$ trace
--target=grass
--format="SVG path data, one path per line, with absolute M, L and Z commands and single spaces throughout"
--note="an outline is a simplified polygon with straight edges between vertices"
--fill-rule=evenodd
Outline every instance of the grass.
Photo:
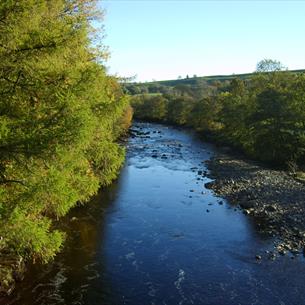
M 200 81 L 205 81 L 209 83 L 213 82 L 214 81 L 221 81 L 221 82 L 229 80 L 236 78 L 246 79 L 253 75 L 253 73 L 245 73 L 243 74 L 219 75 L 210 76 L 192 77 L 182 79 L 168 80 L 155 81 L 151 82 L 141 83 L 136 83 L 139 84 L 143 84 L 147 85 L 156 84 L 168 86 L 175 86 L 179 84 L 185 84 L 194 85 Z M 298 70 L 289 70 L 289 72 L 300 73 L 305 72 L 305 69 L 302 69 Z M 287 71 L 283 71 L 284 74 Z

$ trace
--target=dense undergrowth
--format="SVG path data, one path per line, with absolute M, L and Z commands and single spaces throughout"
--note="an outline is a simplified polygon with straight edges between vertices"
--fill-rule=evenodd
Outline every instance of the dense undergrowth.
M 0 2 L 0 199 L 0 290 L 6 290 L 14 280 L 14 271 L 21 260 L 48 262 L 60 249 L 65 238 L 64 233 L 53 229 L 53 222 L 63 217 L 73 206 L 86 202 L 101 186 L 109 184 L 116 176 L 124 158 L 124 149 L 115 142 L 129 125 L 132 114 L 127 97 L 123 93 L 117 79 L 107 74 L 103 64 L 107 55 L 103 47 L 97 47 L 94 30 L 91 26 L 93 19 L 97 18 L 95 1 L 87 0 L 28 0 L 12 1 L 6 0 Z

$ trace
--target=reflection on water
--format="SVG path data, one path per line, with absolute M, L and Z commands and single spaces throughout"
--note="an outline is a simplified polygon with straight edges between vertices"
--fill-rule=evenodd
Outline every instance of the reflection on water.
M 138 131 L 138 136 L 129 139 L 127 160 L 118 181 L 103 191 L 87 205 L 76 209 L 67 217 L 62 226 L 68 233 L 68 239 L 63 251 L 53 262 L 46 266 L 33 266 L 12 297 L 4 300 L 0 304 L 16 304 L 29 305 L 54 304 L 119 305 L 123 304 L 138 305 L 153 304 L 157 305 L 198 304 L 218 305 L 255 304 L 304 304 L 305 293 L 303 288 L 304 284 L 305 264 L 300 258 L 292 260 L 289 256 L 281 257 L 274 261 L 266 260 L 264 253 L 273 246 L 271 240 L 256 231 L 255 224 L 238 210 L 231 207 L 220 198 L 215 197 L 204 185 L 208 180 L 204 161 L 210 158 L 213 153 L 213 148 L 197 139 L 192 133 L 155 124 L 137 123 L 133 128 Z M 256 253 L 262 255 L 264 260 L 257 261 L 255 258 Z

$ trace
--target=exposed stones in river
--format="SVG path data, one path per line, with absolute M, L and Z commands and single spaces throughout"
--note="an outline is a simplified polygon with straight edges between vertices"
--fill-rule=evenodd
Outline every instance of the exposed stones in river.
M 257 162 L 246 160 L 239 156 L 226 153 L 219 153 L 216 157 L 207 162 L 208 167 L 210 171 L 209 177 L 216 180 L 204 184 L 205 187 L 213 190 L 216 194 L 224 197 L 228 200 L 230 204 L 239 205 L 243 210 L 245 214 L 255 218 L 259 231 L 267 234 L 272 237 L 276 237 L 275 246 L 279 255 L 286 255 L 288 252 L 294 255 L 298 255 L 305 245 L 305 185 L 295 179 L 286 171 L 267 168 Z M 276 255 L 272 254 L 269 259 L 274 259 Z

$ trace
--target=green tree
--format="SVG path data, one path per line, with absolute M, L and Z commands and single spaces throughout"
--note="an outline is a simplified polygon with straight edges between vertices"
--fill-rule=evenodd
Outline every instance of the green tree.
M 220 128 L 219 121 L 219 112 L 222 106 L 218 103 L 218 99 L 215 97 L 209 96 L 195 102 L 194 106 L 191 111 L 189 117 L 189 124 L 199 131 L 206 132 L 214 132 Z
M 285 66 L 284 67 L 280 61 L 278 61 L 270 59 L 264 59 L 257 63 L 256 72 L 271 72 L 280 71 L 286 69 Z
M 219 119 L 223 125 L 221 132 L 221 138 L 227 143 L 239 148 L 241 148 L 248 152 L 250 152 L 252 148 L 252 140 L 249 134 L 250 130 L 249 129 L 248 118 L 253 112 L 253 104 L 252 100 L 245 83 L 243 80 L 237 78 L 233 79 L 228 87 L 228 91 L 219 94 L 218 98 L 219 102 L 222 106 L 221 110 L 219 114 Z
M 188 119 L 193 106 L 194 101 L 191 97 L 187 96 L 180 96 L 178 97 L 173 97 L 169 100 L 167 112 L 168 112 L 167 118 L 169 122 L 179 125 L 185 125 L 188 123 Z
M 167 110 L 167 101 L 161 94 L 159 95 L 145 95 L 134 97 L 132 101 L 132 105 L 134 106 L 135 110 L 135 116 L 140 119 L 146 119 L 156 121 L 161 121 L 165 119 L 166 118 Z
M 121 119 L 128 105 L 128 101 L 115 79 L 106 75 L 102 63 L 108 55 L 102 49 L 92 47 L 93 29 L 90 25 L 90 21 L 97 16 L 95 2 L 90 0 L 21 0 L 19 1 L 1 1 L 0 6 L 0 191 L 1 196 L 0 211 L 0 233 L 1 239 L 0 254 L 9 253 L 33 260 L 48 261 L 58 252 L 64 239 L 63 233 L 53 229 L 53 220 L 62 217 L 75 205 L 87 201 L 98 189 L 100 185 L 108 184 L 115 178 L 124 156 L 124 151 L 115 141 L 124 125 Z
M 264 86 L 256 96 L 256 108 L 251 118 L 250 123 L 252 127 L 254 139 L 254 149 L 256 157 L 270 162 L 274 162 L 282 164 L 292 160 L 297 161 L 300 157 L 304 155 L 305 147 L 305 104 L 304 75 L 299 76 L 294 74 L 280 74 L 280 73 L 268 77 L 268 81 L 264 81 Z

